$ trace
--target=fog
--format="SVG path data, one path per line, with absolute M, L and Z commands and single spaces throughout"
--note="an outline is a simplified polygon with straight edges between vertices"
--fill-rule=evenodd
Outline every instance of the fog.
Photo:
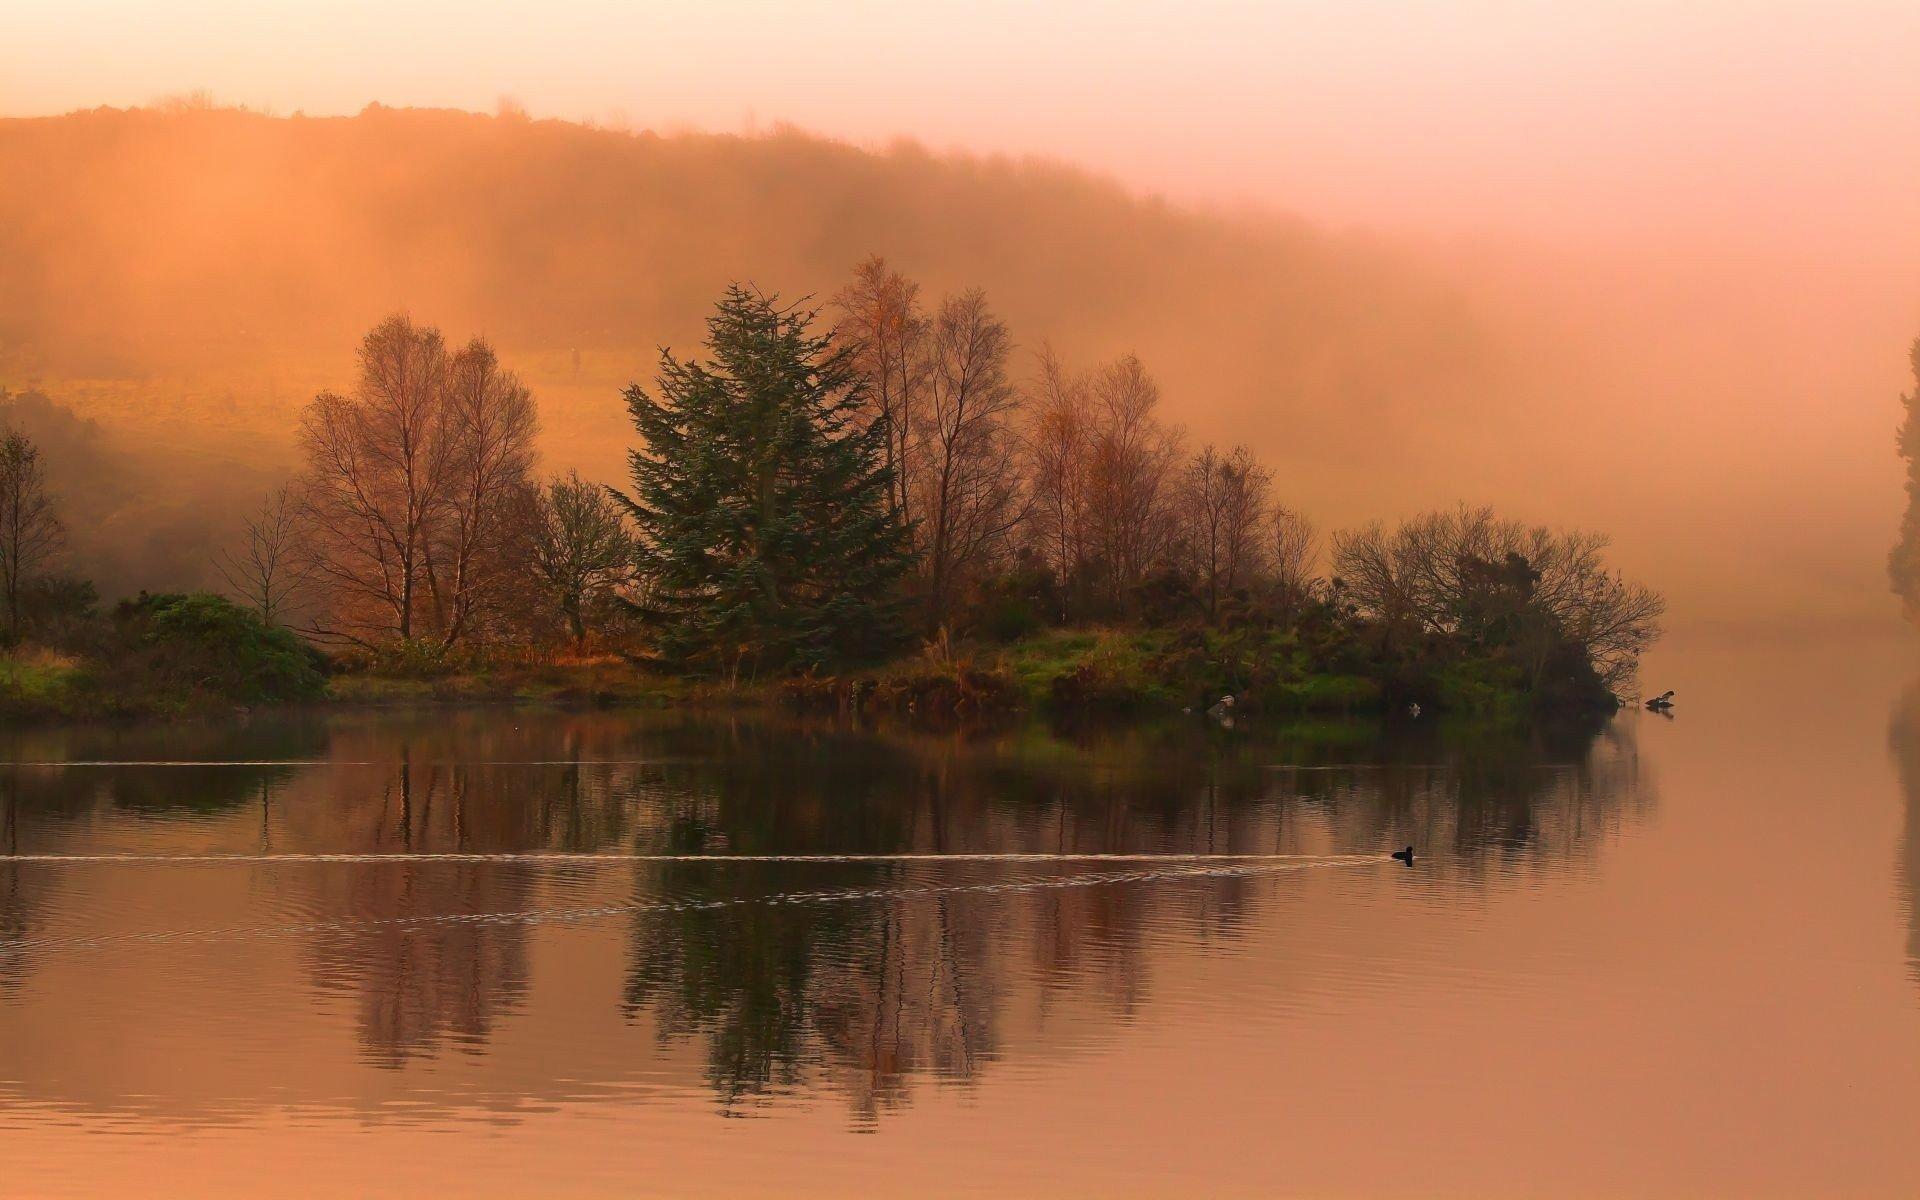
M 1282 500 L 1330 526 L 1462 501 L 1613 534 L 1620 565 L 1671 596 L 1675 625 L 1885 624 L 1897 615 L 1882 570 L 1902 502 L 1892 444 L 1909 338 L 1920 331 L 1920 230 L 1890 237 L 1887 223 L 1823 224 L 1809 236 L 1769 243 L 1753 230 L 1611 232 L 1605 237 L 1356 231 L 1348 225 L 1175 204 L 1059 163 L 931 152 L 908 142 L 871 150 L 787 129 L 756 136 L 633 133 L 521 116 L 372 108 L 348 118 L 279 117 L 178 105 L 0 121 L 0 337 L 0 389 L 36 389 L 88 420 L 128 466 L 66 470 L 50 448 L 55 485 L 79 517 L 117 488 L 113 522 L 86 517 L 77 549 L 102 557 L 103 590 L 210 583 L 204 558 L 237 527 L 236 512 L 290 466 L 295 415 L 315 390 L 348 385 L 359 333 L 397 308 L 458 338 L 487 334 L 541 402 L 544 466 L 616 479 L 629 439 L 619 387 L 650 376 L 658 346 L 692 349 L 711 301 L 730 279 L 825 301 L 862 257 L 879 252 L 934 295 L 980 285 L 1027 351 L 1047 342 L 1072 361 L 1136 351 L 1161 381 L 1170 414 L 1196 439 L 1247 443 L 1275 466 Z

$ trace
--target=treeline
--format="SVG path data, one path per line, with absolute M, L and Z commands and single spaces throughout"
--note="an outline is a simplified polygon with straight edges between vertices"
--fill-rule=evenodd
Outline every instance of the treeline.
M 819 311 L 735 286 L 716 305 L 701 358 L 662 352 L 656 381 L 626 390 L 637 439 L 624 487 L 536 474 L 537 403 L 483 338 L 452 346 L 439 331 L 393 315 L 364 336 L 352 387 L 315 396 L 300 420 L 301 471 L 248 518 L 218 564 L 233 600 L 264 630 L 292 630 L 337 658 L 380 669 L 430 671 L 501 655 L 615 653 L 681 672 L 740 679 L 868 664 L 925 641 L 1008 643 L 1060 625 L 1262 632 L 1271 647 L 1305 649 L 1312 668 L 1368 674 L 1461 656 L 1492 657 L 1530 689 L 1575 677 L 1588 694 L 1621 687 L 1658 629 L 1660 598 L 1606 568 L 1603 537 L 1531 527 L 1466 507 L 1321 537 L 1246 446 L 1195 445 L 1162 415 L 1159 385 L 1137 357 L 1071 365 L 1044 345 L 1023 351 L 980 290 L 924 302 L 916 285 L 874 257 Z M 59 571 L 59 515 L 30 441 L 12 434 L 0 459 L 0 568 L 7 642 L 58 640 L 62 623 L 86 623 L 93 598 Z
M 141 592 L 102 614 L 95 585 L 67 569 L 68 529 L 48 480 L 40 449 L 23 432 L 0 429 L 0 716 L 143 714 L 206 698 L 246 704 L 317 697 L 324 687 L 325 659 L 285 628 L 218 595 Z
M 1012 641 L 1052 624 L 1280 631 L 1313 651 L 1308 669 L 1412 678 L 1451 658 L 1494 658 L 1522 690 L 1596 699 L 1627 684 L 1639 655 L 1657 636 L 1662 600 L 1606 567 L 1603 536 L 1536 528 L 1467 507 L 1334 534 L 1324 547 L 1311 522 L 1280 498 L 1273 473 L 1244 446 L 1193 445 L 1160 415 L 1160 388 L 1136 356 L 1075 368 L 1043 346 L 1021 367 L 1011 333 L 977 290 L 924 306 L 913 282 L 872 258 L 822 315 L 736 287 L 711 321 L 706 363 L 663 357 L 657 388 L 627 393 L 644 446 L 634 454 L 635 498 L 627 502 L 652 598 L 636 608 L 670 636 L 673 661 L 726 672 L 835 666 L 899 624 L 895 637 Z M 820 470 L 830 447 L 870 468 Z M 819 639 L 790 636 L 811 621 L 821 626 Z M 838 644 L 830 626 L 861 635 Z

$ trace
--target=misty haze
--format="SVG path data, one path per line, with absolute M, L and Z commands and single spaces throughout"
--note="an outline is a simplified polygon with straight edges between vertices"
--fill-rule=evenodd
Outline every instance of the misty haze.
M 248 11 L 204 0 L 31 1 L 0 44 L 0 1126 L 2 1195 L 1912 1196 L 1920 1186 L 1909 1143 L 1920 1101 L 1920 141 L 1920 14 L 1901 5 L 1552 4 L 872 6 L 295 4 Z

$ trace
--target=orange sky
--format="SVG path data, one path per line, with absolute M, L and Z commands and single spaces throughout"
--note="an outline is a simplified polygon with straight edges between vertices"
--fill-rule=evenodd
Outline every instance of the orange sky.
M 1833 221 L 1887 223 L 1920 188 L 1919 6 L 1905 0 L 1619 0 L 1582 6 L 1557 0 L 1348 0 L 902 4 L 858 0 L 787 4 L 738 0 L 471 2 L 14 0 L 0 48 L 0 112 L 18 115 L 137 103 L 192 89 L 279 112 L 352 113 L 367 102 L 488 109 L 509 95 L 535 114 L 729 130 L 781 121 L 869 142 L 907 134 L 935 145 L 1055 156 L 1113 171 L 1132 184 L 1183 199 L 1277 205 L 1332 222 L 1548 235 L 1656 228 L 1700 237 L 1738 230 L 1823 244 Z

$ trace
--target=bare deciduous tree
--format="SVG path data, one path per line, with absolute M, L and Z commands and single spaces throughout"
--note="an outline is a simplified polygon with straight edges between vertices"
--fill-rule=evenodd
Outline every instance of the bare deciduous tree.
M 1236 445 L 1226 459 L 1226 498 L 1223 546 L 1224 588 L 1230 593 L 1248 584 L 1265 566 L 1268 548 L 1265 537 L 1273 478 L 1271 471 L 1257 460 L 1246 445 Z
M 1627 581 L 1617 572 L 1608 572 L 1598 559 L 1597 551 L 1606 544 L 1603 539 L 1590 560 L 1562 567 L 1556 574 L 1563 574 L 1572 584 L 1551 601 L 1562 629 L 1572 642 L 1584 648 L 1604 683 L 1617 692 L 1633 682 L 1641 655 L 1661 636 L 1659 621 L 1665 611 L 1665 600 L 1646 586 Z
M 267 497 L 256 513 L 243 520 L 243 542 L 238 548 L 221 551 L 213 564 L 235 593 L 269 625 L 283 624 L 287 616 L 299 606 L 315 571 L 305 535 L 302 502 L 291 485 L 283 485 Z
M 1185 551 L 1201 586 L 1209 621 L 1218 619 L 1221 598 L 1247 582 L 1265 551 L 1260 531 L 1265 520 L 1271 475 L 1243 444 L 1223 456 L 1209 443 L 1187 463 L 1178 482 L 1177 496 Z
M 1392 629 L 1412 626 L 1436 633 L 1480 633 L 1497 621 L 1537 679 L 1557 638 L 1577 645 L 1609 688 L 1630 683 L 1639 655 L 1657 639 L 1665 602 L 1648 588 L 1627 582 L 1604 565 L 1605 536 L 1555 530 L 1496 517 L 1490 509 L 1462 507 L 1453 511 L 1426 513 L 1403 523 L 1390 534 L 1377 524 L 1335 537 L 1334 566 L 1360 608 Z
M 1394 540 L 1379 521 L 1374 521 L 1358 529 L 1337 531 L 1332 538 L 1332 559 L 1335 576 L 1356 607 L 1379 622 L 1390 640 L 1415 621 L 1415 608 L 1407 580 L 1397 564 Z
M 65 547 L 65 530 L 48 491 L 38 448 L 22 433 L 7 430 L 0 437 L 0 596 L 5 605 L 4 642 L 9 645 L 17 643 L 22 635 L 22 590 Z
M 529 567 L 560 614 L 576 647 L 585 645 L 590 615 L 614 592 L 632 579 L 634 571 L 634 544 L 622 512 L 606 488 L 583 480 L 577 471 L 551 481 L 534 503 L 529 541 Z
M 502 370 L 489 344 L 477 338 L 449 361 L 443 428 L 448 466 L 446 494 L 428 542 L 428 577 L 440 636 L 449 645 L 471 632 L 477 614 L 484 610 L 505 578 L 510 539 L 515 530 L 510 517 L 513 506 L 528 487 L 538 423 L 531 395 L 513 373 Z
M 507 559 L 501 550 L 506 508 L 526 487 L 535 423 L 532 399 L 481 341 L 450 357 L 439 332 L 396 314 L 369 331 L 360 350 L 360 380 L 351 398 L 328 393 L 316 397 L 302 418 L 301 443 L 308 463 L 302 493 L 313 540 L 315 576 L 330 591 L 330 610 L 313 632 L 365 644 L 430 636 L 448 646 L 473 632 L 476 613 L 488 600 Z
M 304 414 L 300 439 L 309 465 L 304 493 L 313 528 L 316 570 L 333 592 L 332 611 L 316 631 L 358 641 L 414 637 L 419 595 L 424 589 L 430 524 L 442 499 L 450 458 L 444 434 L 446 351 L 438 330 L 418 329 L 403 315 L 394 315 L 368 332 L 360 351 L 360 381 L 352 399 L 326 392 L 316 397 Z
M 929 604 L 929 624 L 937 628 L 946 622 L 961 587 L 994 562 L 1025 511 L 1017 440 L 1011 422 L 1020 405 L 1020 395 L 1007 376 L 1012 343 L 1006 326 L 990 312 L 983 293 L 976 288 L 942 303 L 929 331 L 929 375 L 925 408 L 913 446 L 915 501 Z
M 1030 518 L 1035 545 L 1055 578 L 1061 599 L 1060 620 L 1068 620 L 1075 590 L 1084 584 L 1089 565 L 1087 495 L 1094 428 L 1090 385 L 1085 376 L 1069 371 L 1048 346 L 1042 348 L 1028 428 L 1032 497 Z
M 1164 426 L 1155 415 L 1160 389 L 1135 356 L 1128 355 L 1098 372 L 1092 386 L 1096 423 L 1088 474 L 1087 501 L 1094 550 L 1106 569 L 1112 599 L 1117 602 L 1164 560 L 1174 530 L 1171 509 L 1172 476 L 1180 445 L 1179 433 Z
M 1227 488 L 1223 459 L 1210 442 L 1188 461 L 1176 482 L 1176 501 L 1181 521 L 1179 544 L 1185 558 L 1198 579 L 1208 620 L 1217 618 Z
M 1313 593 L 1315 581 L 1314 568 L 1319 549 L 1317 533 L 1312 522 L 1298 511 L 1275 505 L 1269 519 L 1271 538 L 1268 558 L 1270 575 L 1278 614 L 1282 620 L 1289 623 L 1296 619 Z
M 835 334 L 858 346 L 854 362 L 866 383 L 872 419 L 885 425 L 887 432 L 885 461 L 893 477 L 893 501 L 904 520 L 912 517 L 911 453 L 928 383 L 929 363 L 926 346 L 928 323 L 918 308 L 918 286 L 889 268 L 883 258 L 874 255 L 856 267 L 854 280 L 834 298 L 841 317 Z

